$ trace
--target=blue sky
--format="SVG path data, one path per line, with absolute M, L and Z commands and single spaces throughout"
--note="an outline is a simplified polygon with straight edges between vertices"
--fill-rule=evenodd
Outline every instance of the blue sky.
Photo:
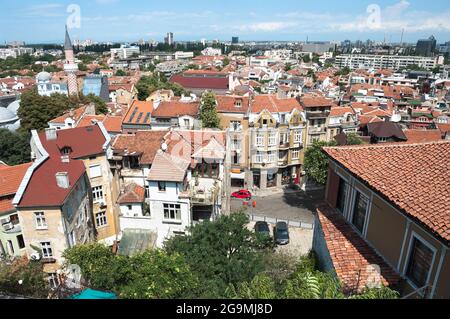
M 28 43 L 47 42 L 63 42 L 64 25 L 71 14 L 67 12 L 69 5 L 74 4 L 80 7 L 80 28 L 71 28 L 70 32 L 75 39 L 90 39 L 98 41 L 136 41 L 140 39 L 151 40 L 162 40 L 166 32 L 171 31 L 175 33 L 175 40 L 188 40 L 213 39 L 230 40 L 232 36 L 238 36 L 243 40 L 307 40 L 344 40 L 371 39 L 379 41 L 385 40 L 399 43 L 403 29 L 405 30 L 404 41 L 415 42 L 419 38 L 435 35 L 439 42 L 450 41 L 450 1 L 446 0 L 358 0 L 313 0 L 269 0 L 87 0 L 72 0 L 66 1 L 44 0 L 0 0 L 2 11 L 0 22 L 0 42 L 18 40 L 22 40 Z

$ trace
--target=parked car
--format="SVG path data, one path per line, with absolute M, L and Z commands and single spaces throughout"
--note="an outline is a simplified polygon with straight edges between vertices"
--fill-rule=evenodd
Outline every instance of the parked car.
M 242 190 L 235 192 L 231 194 L 231 197 L 234 198 L 241 199 L 245 199 L 250 200 L 252 197 L 252 195 L 250 191 L 246 190 Z
M 255 231 L 256 233 L 262 235 L 260 236 L 270 237 L 270 229 L 268 223 L 261 221 L 257 221 L 255 225 Z
M 285 245 L 289 244 L 290 239 L 288 226 L 286 222 L 278 222 L 275 227 L 274 230 L 274 234 L 275 242 L 279 245 Z

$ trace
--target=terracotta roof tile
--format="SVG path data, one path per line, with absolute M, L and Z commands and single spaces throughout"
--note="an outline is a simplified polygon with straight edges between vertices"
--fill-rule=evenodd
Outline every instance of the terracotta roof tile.
M 164 101 L 160 103 L 157 109 L 153 112 L 152 117 L 161 118 L 174 118 L 186 115 L 192 116 L 193 117 L 197 117 L 199 113 L 199 109 L 200 103 L 196 102 L 186 103 L 178 101 Z
M 216 95 L 217 107 L 217 111 L 220 113 L 247 113 L 250 106 L 250 100 L 248 97 L 234 96 L 222 96 L 218 95 L 217 97 Z M 237 106 L 238 102 L 240 102 L 240 106 Z
M 334 105 L 333 101 L 330 100 L 323 97 L 304 96 L 301 100 L 301 104 L 304 108 L 321 107 L 330 107 Z
M 366 183 L 370 187 L 391 201 L 398 209 L 417 221 L 437 237 L 442 239 L 450 244 L 450 196 L 448 196 L 450 188 L 450 140 L 432 143 L 416 144 L 407 144 L 401 143 L 375 146 L 332 148 L 323 148 L 330 157 Z
M 148 101 L 141 101 L 135 100 L 132 104 L 124 118 L 123 123 L 126 124 L 145 124 L 150 125 L 152 112 L 154 111 L 153 102 Z
M 8 195 L 12 195 L 15 194 L 21 183 L 24 176 L 28 169 L 33 163 L 27 163 L 22 165 L 12 166 L 0 166 L 0 197 Z
M 272 113 L 277 113 L 281 112 L 285 113 L 289 113 L 295 109 L 303 110 L 301 105 L 296 98 L 292 98 L 280 99 L 275 95 L 256 95 L 251 105 L 251 113 L 259 113 L 265 109 Z
M 112 149 L 113 148 L 115 152 L 125 152 L 131 153 L 135 152 L 142 153 L 141 164 L 147 165 L 152 163 L 156 153 L 161 147 L 161 146 L 164 141 L 164 137 L 169 131 L 139 131 L 134 135 L 118 135 L 113 143 Z
M 334 267 L 338 278 L 341 282 L 344 293 L 350 293 L 361 292 L 367 285 L 373 272 L 370 266 L 375 264 L 379 266 L 381 271 L 381 280 L 384 286 L 394 286 L 400 282 L 400 277 L 356 232 L 345 220 L 342 215 L 337 213 L 327 205 L 323 203 L 317 210 L 322 232 Z
M 118 199 L 118 204 L 122 204 L 143 203 L 145 199 L 145 189 L 142 187 L 134 183 L 132 183 L 125 188 L 125 193 L 121 195 Z
M 410 130 L 405 130 L 404 132 L 407 138 L 407 143 L 419 143 L 434 142 L 442 140 L 442 135 L 440 130 L 416 130 L 408 129 Z

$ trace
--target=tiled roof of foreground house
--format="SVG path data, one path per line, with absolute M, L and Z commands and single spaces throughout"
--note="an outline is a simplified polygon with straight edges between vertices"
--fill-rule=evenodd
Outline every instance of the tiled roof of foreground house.
M 12 204 L 13 197 L 20 185 L 25 174 L 32 163 L 28 163 L 20 165 L 14 166 L 0 165 L 0 213 L 10 212 L 14 210 L 14 206 Z
M 57 136 L 56 140 L 47 140 L 46 135 L 44 132 L 38 134 L 40 142 L 49 156 L 41 164 L 36 167 L 32 167 L 33 171 L 31 176 L 27 183 L 21 186 L 27 186 L 17 205 L 21 207 L 48 207 L 61 206 L 69 195 L 79 180 L 85 173 L 85 167 L 83 161 L 77 159 L 81 158 L 104 153 L 103 146 L 107 139 L 98 125 L 93 126 L 56 131 Z M 56 180 L 56 173 L 67 173 L 69 180 L 69 188 L 65 189 L 58 186 Z M 63 148 L 70 148 L 70 161 L 66 162 L 62 161 L 61 157 Z
M 159 150 L 156 155 L 149 173 L 148 180 L 153 181 L 164 181 L 179 182 L 183 182 L 188 168 L 191 162 L 175 156 L 173 156 L 161 150 Z
M 401 211 L 431 231 L 437 237 L 442 239 L 450 245 L 450 141 L 437 142 L 420 144 L 406 144 L 402 143 L 376 146 L 343 147 L 339 148 L 334 147 L 324 148 L 324 152 L 378 193 L 388 200 Z
M 126 135 L 124 134 L 117 136 L 112 145 L 115 153 L 119 153 L 123 155 L 128 154 L 132 155 L 134 153 L 142 153 L 140 163 L 145 165 L 152 164 L 156 153 L 161 147 L 161 146 L 164 141 L 164 137 L 169 131 L 139 131 L 132 135 Z
M 398 284 L 400 280 L 400 276 L 378 255 L 369 246 L 344 219 L 341 214 L 336 213 L 333 209 L 326 204 L 322 204 L 317 210 L 322 232 L 337 276 L 342 284 L 343 293 L 352 293 L 361 292 L 374 277 L 376 273 L 370 265 L 379 265 L 381 272 L 381 280 L 384 286 L 392 286 Z
M 125 192 L 119 197 L 117 203 L 122 204 L 143 203 L 145 199 L 145 189 L 142 187 L 134 183 L 131 184 L 130 184 L 125 188 Z

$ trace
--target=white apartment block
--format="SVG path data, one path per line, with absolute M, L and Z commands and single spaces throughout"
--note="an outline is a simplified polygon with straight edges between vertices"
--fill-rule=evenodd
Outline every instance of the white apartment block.
M 428 69 L 432 69 L 441 64 L 441 59 L 438 57 L 433 58 L 416 56 L 401 56 L 379 55 L 353 55 L 341 55 L 336 57 L 335 65 L 341 68 L 347 67 L 351 69 L 391 69 L 396 70 L 407 67 L 411 65 L 417 65 L 420 67 Z

